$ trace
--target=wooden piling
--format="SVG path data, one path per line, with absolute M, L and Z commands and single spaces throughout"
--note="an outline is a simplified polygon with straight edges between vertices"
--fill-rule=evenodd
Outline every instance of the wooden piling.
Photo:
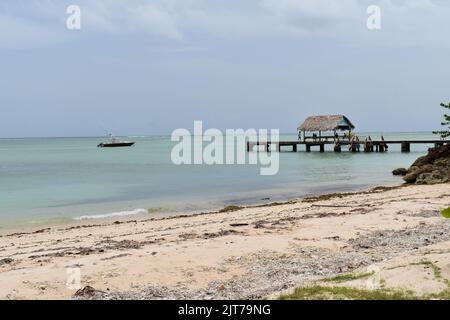
M 401 143 L 401 152 L 410 152 L 410 143 L 405 141 Z

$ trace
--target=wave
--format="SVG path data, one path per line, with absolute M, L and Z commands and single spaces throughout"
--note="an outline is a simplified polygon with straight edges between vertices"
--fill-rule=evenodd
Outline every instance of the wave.
M 136 210 L 124 211 L 114 212 L 110 213 L 95 215 L 87 215 L 76 217 L 75 216 L 74 220 L 80 220 L 99 219 L 103 219 L 113 217 L 117 217 L 142 214 L 148 214 L 148 210 L 144 209 L 134 209 Z

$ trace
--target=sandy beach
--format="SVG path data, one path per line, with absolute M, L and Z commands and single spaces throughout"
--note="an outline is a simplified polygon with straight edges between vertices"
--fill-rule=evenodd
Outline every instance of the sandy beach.
M 450 184 L 383 187 L 352 193 L 326 195 L 250 207 L 229 207 L 217 212 L 167 218 L 105 222 L 93 224 L 57 226 L 26 232 L 2 231 L 0 238 L 0 299 L 81 299 L 90 298 L 113 299 L 203 299 L 277 298 L 282 293 L 289 293 L 296 287 L 320 283 L 332 283 L 327 280 L 341 274 L 349 275 L 368 274 L 363 277 L 348 277 L 332 284 L 363 289 L 382 289 L 411 290 L 417 297 L 449 291 L 450 267 L 450 221 L 441 217 L 440 210 L 450 205 Z M 70 271 L 79 268 L 81 287 L 93 287 L 80 291 L 66 284 Z

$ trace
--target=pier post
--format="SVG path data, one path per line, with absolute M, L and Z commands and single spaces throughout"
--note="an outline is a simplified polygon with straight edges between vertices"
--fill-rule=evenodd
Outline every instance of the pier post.
M 325 146 L 323 143 L 321 144 L 320 145 L 320 152 L 324 152 Z
M 364 152 L 373 152 L 374 150 L 372 143 L 368 142 L 367 141 L 364 145 Z
M 307 144 L 305 145 L 306 149 L 306 152 L 311 152 L 311 145 Z
M 402 142 L 401 145 L 401 152 L 410 152 L 410 143 L 408 142 Z
M 293 144 L 293 152 L 297 152 L 297 144 L 295 144 L 297 143 Z

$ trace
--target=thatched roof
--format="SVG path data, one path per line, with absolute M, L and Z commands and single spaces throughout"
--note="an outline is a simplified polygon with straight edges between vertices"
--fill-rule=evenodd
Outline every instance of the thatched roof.
M 343 130 L 354 129 L 355 127 L 348 118 L 343 115 L 325 115 L 323 116 L 312 116 L 307 118 L 297 129 L 300 131 L 322 131 Z

